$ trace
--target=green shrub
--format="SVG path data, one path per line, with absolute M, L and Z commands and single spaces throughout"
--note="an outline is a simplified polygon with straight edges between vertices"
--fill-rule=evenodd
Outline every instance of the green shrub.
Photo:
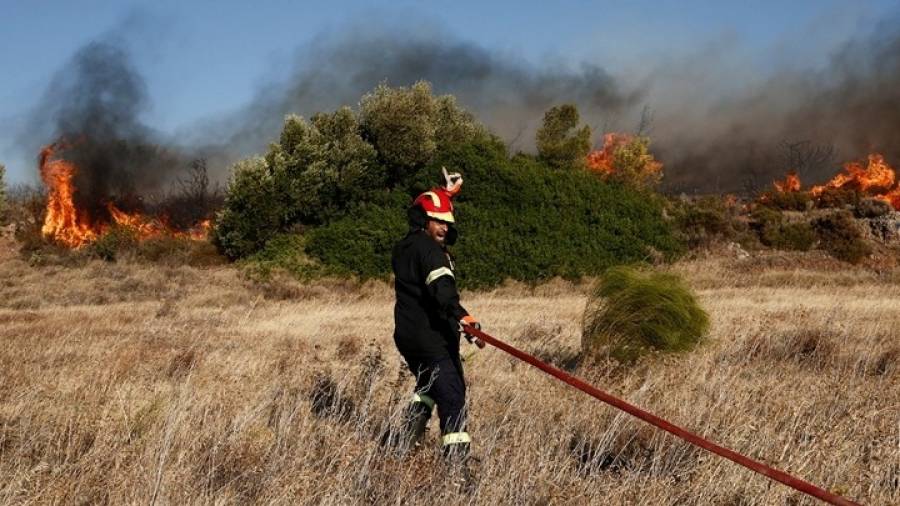
M 287 118 L 279 141 L 271 146 L 265 159 L 249 160 L 235 166 L 223 209 L 217 217 L 212 240 L 231 259 L 251 257 L 246 264 L 263 272 L 285 264 L 285 270 L 303 275 L 311 271 L 381 278 L 389 274 L 391 249 L 407 230 L 405 211 L 417 194 L 439 183 L 441 166 L 463 173 L 466 184 L 455 204 L 461 237 L 457 247 L 461 285 L 472 287 L 492 286 L 508 278 L 532 282 L 555 276 L 575 277 L 596 274 L 613 265 L 653 258 L 675 258 L 682 248 L 663 216 L 662 199 L 652 193 L 601 180 L 582 170 L 555 170 L 540 158 L 521 154 L 511 160 L 502 141 L 487 132 L 449 96 L 435 97 L 426 82 L 405 89 L 380 86 L 362 99 L 358 121 L 349 109 L 314 116 L 309 123 L 298 117 Z M 302 248 L 292 248 L 282 234 L 302 234 Z
M 303 235 L 296 233 L 281 233 L 269 240 L 263 249 L 242 260 L 242 267 L 253 277 L 257 279 L 269 279 L 275 272 L 284 271 L 296 278 L 306 279 L 327 273 L 326 268 L 306 253 L 306 239 Z
M 565 104 L 553 107 L 545 113 L 542 126 L 536 131 L 536 145 L 539 157 L 548 165 L 555 168 L 573 168 L 583 166 L 591 146 L 591 130 L 589 126 L 578 128 L 579 114 L 576 107 L 571 104 Z
M 620 266 L 609 269 L 601 278 L 599 284 L 590 297 L 583 317 L 582 351 L 589 355 L 605 353 L 622 362 L 630 362 L 650 351 L 673 352 L 689 350 L 705 336 L 709 326 L 708 316 L 684 282 L 675 274 L 652 272 L 643 272 L 631 267 Z
M 777 249 L 807 251 L 816 243 L 817 236 L 812 226 L 807 222 L 785 222 L 784 214 L 775 208 L 764 206 L 758 206 L 751 213 L 754 227 L 758 234 L 760 242 L 766 246 Z
M 671 216 L 676 236 L 689 248 L 693 249 L 707 247 L 718 241 L 736 241 L 743 244 L 748 242 L 749 230 L 747 223 L 738 219 L 738 206 L 728 204 L 725 199 L 715 196 L 706 196 L 698 199 L 688 200 L 678 200 L 670 202 L 666 212 Z
M 809 192 L 803 191 L 787 191 L 783 192 L 777 191 L 770 191 L 762 194 L 759 200 L 760 205 L 771 207 L 780 210 L 805 211 L 809 209 L 813 206 L 813 202 L 812 197 Z
M 94 241 L 87 246 L 87 250 L 88 254 L 107 261 L 116 261 L 119 255 L 125 251 L 133 249 L 137 245 L 139 240 L 137 232 L 133 229 L 129 227 L 117 226 L 113 226 Z
M 662 199 L 618 184 L 602 181 L 585 171 L 555 171 L 534 157 L 523 155 L 508 160 L 501 144 L 486 140 L 454 151 L 446 160 L 448 166 L 459 167 L 467 180 L 456 206 L 460 240 L 455 249 L 461 284 L 468 287 L 493 286 L 508 278 L 532 282 L 559 276 L 569 278 L 599 274 L 612 265 L 647 260 L 659 254 L 670 260 L 681 252 L 681 246 L 663 216 Z
M 872 252 L 871 247 L 864 239 L 850 211 L 841 210 L 819 218 L 812 223 L 824 249 L 836 258 L 854 264 L 859 262 Z
M 777 226 L 764 229 L 761 241 L 768 246 L 782 250 L 787 250 L 808 251 L 815 243 L 817 239 L 816 233 L 812 226 L 807 222 L 799 222 L 795 223 L 782 223 Z
M 280 177 L 271 170 L 260 157 L 239 162 L 235 165 L 227 190 L 224 208 L 217 214 L 212 233 L 212 241 L 227 258 L 236 259 L 250 254 L 261 249 L 267 241 L 280 231 L 292 212 L 283 182 Z
M 858 188 L 846 187 L 838 188 L 827 188 L 823 190 L 816 200 L 816 207 L 821 208 L 844 208 L 850 206 L 856 206 L 860 201 L 862 197 Z
M 382 205 L 391 190 L 407 191 L 421 187 L 426 179 L 431 186 L 440 172 L 432 163 L 436 156 L 459 145 L 489 136 L 471 115 L 459 107 L 452 96 L 433 96 L 428 83 L 420 82 L 409 88 L 392 88 L 382 85 L 362 98 L 359 117 L 347 106 L 329 114 L 317 113 L 308 121 L 296 116 L 287 116 L 278 142 L 271 145 L 264 159 L 243 161 L 235 166 L 223 209 L 217 218 L 213 238 L 222 253 L 233 259 L 245 257 L 258 251 L 277 234 L 290 231 L 298 225 L 317 227 L 349 215 L 359 206 Z
M 391 271 L 391 255 L 393 246 L 407 231 L 406 212 L 401 208 L 366 206 L 348 216 L 312 230 L 307 234 L 306 252 L 318 259 L 338 273 L 347 274 L 354 274 L 364 278 L 386 277 Z

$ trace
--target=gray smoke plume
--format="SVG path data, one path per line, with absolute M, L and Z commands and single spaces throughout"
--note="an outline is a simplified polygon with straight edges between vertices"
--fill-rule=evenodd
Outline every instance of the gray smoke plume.
M 228 140 L 229 157 L 257 152 L 277 136 L 285 113 L 306 115 L 357 103 L 361 95 L 383 82 L 406 86 L 423 79 L 432 83 L 436 93 L 451 93 L 514 149 L 532 150 L 534 134 L 547 108 L 562 103 L 576 103 L 584 122 L 594 127 L 596 144 L 607 130 L 650 133 L 654 151 L 665 165 L 665 188 L 671 191 L 702 192 L 756 190 L 789 170 L 798 170 L 806 183 L 824 180 L 838 170 L 842 161 L 863 157 L 871 151 L 881 151 L 893 162 L 900 165 L 900 142 L 896 141 L 900 125 L 900 34 L 893 23 L 886 22 L 871 33 L 846 44 L 824 68 L 815 69 L 802 64 L 781 71 L 755 86 L 745 86 L 726 55 L 721 60 L 676 61 L 641 78 L 612 74 L 593 64 L 574 70 L 563 65 L 532 65 L 442 33 L 414 34 L 372 29 L 348 29 L 333 37 L 324 37 L 298 51 L 295 69 L 288 81 L 263 87 L 253 102 L 232 117 L 221 135 Z
M 844 161 L 861 158 L 873 151 L 883 152 L 889 162 L 900 166 L 900 32 L 889 20 L 844 45 L 823 68 L 797 63 L 761 81 L 745 82 L 740 63 L 724 48 L 716 59 L 704 54 L 688 61 L 650 62 L 643 76 L 614 74 L 594 64 L 575 69 L 562 64 L 536 65 L 462 40 L 438 30 L 425 33 L 352 26 L 300 48 L 286 79 L 262 86 L 252 102 L 223 119 L 193 126 L 196 132 L 211 132 L 188 146 L 174 147 L 138 120 L 148 104 L 145 86 L 123 51 L 109 41 L 86 46 L 56 75 L 34 117 L 41 120 L 23 139 L 83 139 L 71 149 L 83 169 L 78 186 L 92 202 L 159 187 L 177 176 L 178 169 L 186 166 L 184 152 L 201 153 L 223 177 L 229 164 L 239 157 L 262 152 L 278 136 L 285 113 L 307 115 L 357 103 L 362 95 L 381 83 L 397 86 L 428 80 L 437 94 L 450 93 L 516 150 L 532 150 L 534 134 L 547 108 L 562 103 L 576 103 L 584 123 L 593 126 L 597 144 L 605 131 L 649 132 L 654 153 L 665 165 L 665 188 L 671 191 L 705 192 L 759 189 L 788 170 L 798 170 L 805 184 L 828 179 Z
M 835 174 L 846 161 L 865 158 L 870 152 L 881 152 L 896 166 L 900 165 L 900 46 L 900 33 L 895 22 L 884 21 L 869 34 L 863 34 L 840 47 L 822 69 L 800 64 L 779 72 L 760 83 L 723 96 L 722 86 L 702 88 L 688 100 L 663 100 L 655 103 L 653 139 L 657 154 L 666 163 L 666 185 L 671 190 L 698 191 L 752 191 L 771 186 L 770 182 L 791 170 L 798 171 L 805 185 L 826 180 Z M 700 65 L 694 68 L 699 81 L 708 76 L 717 76 L 728 86 L 728 76 L 718 65 Z M 656 87 L 691 85 L 657 75 Z
M 599 66 L 586 64 L 576 71 L 561 65 L 536 67 L 442 33 L 417 34 L 370 29 L 347 29 L 336 37 L 324 37 L 298 51 L 296 67 L 287 82 L 266 86 L 252 103 L 234 116 L 230 122 L 238 127 L 229 137 L 229 146 L 241 153 L 253 152 L 276 138 L 285 114 L 296 113 L 306 116 L 345 105 L 356 106 L 361 96 L 381 83 L 397 86 L 408 86 L 420 80 L 429 81 L 437 94 L 452 94 L 493 131 L 512 144 L 512 149 L 528 149 L 545 111 L 554 105 L 570 102 L 577 104 L 585 122 L 598 126 L 612 117 L 637 107 L 641 99 L 640 89 L 622 89 L 615 79 Z

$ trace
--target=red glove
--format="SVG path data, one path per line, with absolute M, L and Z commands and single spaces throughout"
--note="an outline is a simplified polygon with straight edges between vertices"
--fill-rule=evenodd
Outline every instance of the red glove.
M 484 348 L 485 344 L 482 340 L 465 332 L 466 325 L 481 331 L 481 325 L 475 318 L 470 315 L 465 315 L 460 321 L 460 328 L 467 340 L 480 348 Z

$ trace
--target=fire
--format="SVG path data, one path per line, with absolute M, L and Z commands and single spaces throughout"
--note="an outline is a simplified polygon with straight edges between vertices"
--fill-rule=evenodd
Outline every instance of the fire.
M 875 197 L 890 204 L 896 210 L 900 211 L 900 185 L 898 187 L 882 195 L 878 195 Z
M 824 185 L 814 186 L 809 190 L 813 196 L 817 196 L 827 189 L 832 188 L 854 187 L 865 193 L 871 193 L 877 196 L 878 190 L 886 191 L 895 185 L 895 172 L 885 161 L 881 154 L 869 154 L 866 168 L 861 162 L 849 162 L 844 165 L 844 172 L 837 175 Z
M 843 170 L 823 185 L 815 185 L 808 190 L 811 196 L 815 198 L 821 196 L 826 190 L 833 189 L 850 188 L 891 204 L 894 209 L 900 210 L 900 186 L 897 182 L 895 170 L 887 163 L 882 155 L 877 153 L 873 153 L 868 156 L 867 162 L 853 161 L 844 164 Z M 794 172 L 788 174 L 783 181 L 777 181 L 773 183 L 777 191 L 782 193 L 799 192 L 801 187 L 799 177 Z
M 782 193 L 799 192 L 801 187 L 800 177 L 794 172 L 788 173 L 783 181 L 776 181 L 772 183 L 777 191 Z
M 588 169 L 603 176 L 609 176 L 619 172 L 623 169 L 616 166 L 616 155 L 619 150 L 630 145 L 640 139 L 632 135 L 623 133 L 608 133 L 604 135 L 604 143 L 602 148 L 588 153 L 586 161 Z M 662 163 L 657 161 L 646 149 L 646 144 L 637 148 L 634 153 L 639 178 L 645 181 L 658 181 L 662 174 Z
M 590 152 L 587 157 L 587 165 L 589 169 L 595 172 L 606 175 L 612 174 L 615 170 L 613 166 L 615 150 L 631 141 L 631 136 L 626 134 L 612 133 L 608 133 L 604 135 L 604 143 L 601 149 Z
M 71 248 L 78 248 L 96 239 L 98 234 L 92 226 L 86 213 L 76 208 L 74 198 L 76 191 L 73 180 L 78 168 L 73 164 L 63 159 L 52 159 L 57 150 L 64 148 L 63 143 L 53 143 L 43 148 L 40 155 L 40 175 L 49 190 L 45 219 L 42 228 L 42 234 L 59 242 Z
M 130 228 L 140 239 L 164 236 L 187 238 L 201 240 L 206 237 L 211 226 L 211 220 L 205 219 L 185 231 L 176 230 L 169 226 L 164 218 L 153 218 L 137 213 L 131 213 L 121 210 L 112 202 L 107 202 L 105 207 L 109 215 L 109 220 L 104 221 L 93 219 L 86 210 L 78 209 L 75 198 L 77 191 L 74 181 L 78 168 L 74 163 L 58 157 L 58 152 L 69 147 L 65 142 L 57 142 L 43 147 L 40 156 L 40 175 L 49 191 L 44 222 L 42 228 L 42 234 L 48 238 L 73 249 L 80 248 L 96 240 L 113 225 Z

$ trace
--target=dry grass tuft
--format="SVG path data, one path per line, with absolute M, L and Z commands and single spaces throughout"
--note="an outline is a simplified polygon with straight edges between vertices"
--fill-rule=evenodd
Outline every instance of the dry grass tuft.
M 734 350 L 736 354 L 745 358 L 766 361 L 785 361 L 815 367 L 823 367 L 828 364 L 836 352 L 836 342 L 839 337 L 831 331 L 825 330 L 803 328 L 782 333 L 772 336 L 764 334 L 755 335 L 747 340 L 740 349 Z

